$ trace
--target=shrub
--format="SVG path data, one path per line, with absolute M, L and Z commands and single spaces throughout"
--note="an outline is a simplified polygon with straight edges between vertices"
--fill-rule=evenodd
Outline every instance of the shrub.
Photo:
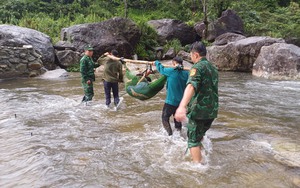
M 176 54 L 181 50 L 184 48 L 181 46 L 181 42 L 177 39 L 172 39 L 174 40 L 167 41 L 167 42 L 164 46 L 164 51 L 166 52 L 168 49 L 173 48 Z
M 134 51 L 138 56 L 139 58 L 149 60 L 154 60 L 155 58 L 155 52 L 154 48 L 158 46 L 157 38 L 157 34 L 156 31 L 145 22 L 141 21 L 142 22 L 138 22 L 137 24 L 141 31 L 141 35 L 140 40 L 137 45 Z
M 66 69 L 68 72 L 80 72 L 80 63 L 77 63 L 72 65 Z

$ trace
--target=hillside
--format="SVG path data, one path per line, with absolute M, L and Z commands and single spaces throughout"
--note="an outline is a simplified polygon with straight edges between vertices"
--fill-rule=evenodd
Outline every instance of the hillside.
M 143 26 L 145 22 L 153 19 L 170 18 L 182 20 L 193 26 L 196 22 L 203 21 L 204 18 L 202 1 L 190 0 L 95 0 L 18 0 L 12 1 L 6 0 L 2 0 L 0 6 L 0 23 L 7 24 L 11 24 L 31 28 L 42 32 L 50 36 L 54 43 L 58 41 L 60 36 L 60 32 L 62 28 L 77 24 L 86 23 L 99 22 L 116 16 L 127 17 L 135 21 L 139 26 Z M 286 39 L 293 38 L 300 38 L 300 0 L 268 0 L 264 1 L 256 0 L 212 0 L 207 5 L 207 14 L 209 22 L 214 20 L 220 16 L 221 12 L 229 8 L 235 10 L 244 22 L 246 36 L 256 35 L 265 35 L 273 37 L 281 37 Z

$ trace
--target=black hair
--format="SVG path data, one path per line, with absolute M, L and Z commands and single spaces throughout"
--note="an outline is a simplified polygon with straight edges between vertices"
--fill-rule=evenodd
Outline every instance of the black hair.
M 172 60 L 177 62 L 178 64 L 182 65 L 183 61 L 181 57 L 176 56 L 176 58 L 175 56 Z
M 111 52 L 111 54 L 117 57 L 119 53 L 118 52 L 116 49 L 113 49 Z
M 198 41 L 196 42 L 195 42 L 191 45 L 190 50 L 191 52 L 195 52 L 199 53 L 200 56 L 206 56 L 207 51 L 205 46 L 202 42 Z

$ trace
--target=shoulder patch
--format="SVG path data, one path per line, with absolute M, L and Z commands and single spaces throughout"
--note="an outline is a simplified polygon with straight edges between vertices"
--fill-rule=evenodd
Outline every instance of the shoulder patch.
M 196 75 L 197 69 L 194 68 L 190 70 L 190 76 L 192 77 Z

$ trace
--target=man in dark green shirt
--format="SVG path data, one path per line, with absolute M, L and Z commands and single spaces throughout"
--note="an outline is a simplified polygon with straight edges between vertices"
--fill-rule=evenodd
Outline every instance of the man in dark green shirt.
M 99 67 L 99 65 L 94 63 L 93 59 L 92 58 L 93 53 L 93 49 L 89 44 L 86 48 L 85 46 L 85 53 L 83 57 L 81 58 L 80 63 L 80 71 L 82 78 L 82 85 L 84 89 L 84 94 L 85 94 L 82 100 L 82 102 L 86 102 L 92 100 L 93 96 L 94 96 L 93 83 L 95 80 L 94 68 Z
M 118 83 L 123 81 L 123 76 L 122 63 L 118 60 L 114 60 L 108 57 L 104 56 L 110 53 L 105 53 L 104 55 L 100 57 L 97 61 L 98 61 L 100 65 L 104 65 L 103 76 L 103 82 L 105 93 L 106 102 L 106 106 L 109 107 L 111 103 L 111 92 L 112 90 L 114 100 L 115 108 L 117 107 L 120 101 L 119 94 L 119 87 Z M 112 50 L 110 54 L 116 57 L 118 57 L 118 51 L 116 50 Z
M 191 47 L 191 58 L 194 64 L 190 71 L 189 78 L 187 82 L 187 86 L 184 92 L 184 95 L 176 112 L 175 117 L 178 121 L 184 121 L 188 116 L 188 122 L 187 126 L 188 132 L 188 147 L 190 150 L 191 155 L 194 162 L 201 162 L 202 158 L 201 153 L 201 141 L 206 132 L 210 127 L 213 121 L 217 116 L 219 106 L 218 101 L 218 71 L 216 67 L 206 59 L 206 47 L 200 42 L 195 42 Z

